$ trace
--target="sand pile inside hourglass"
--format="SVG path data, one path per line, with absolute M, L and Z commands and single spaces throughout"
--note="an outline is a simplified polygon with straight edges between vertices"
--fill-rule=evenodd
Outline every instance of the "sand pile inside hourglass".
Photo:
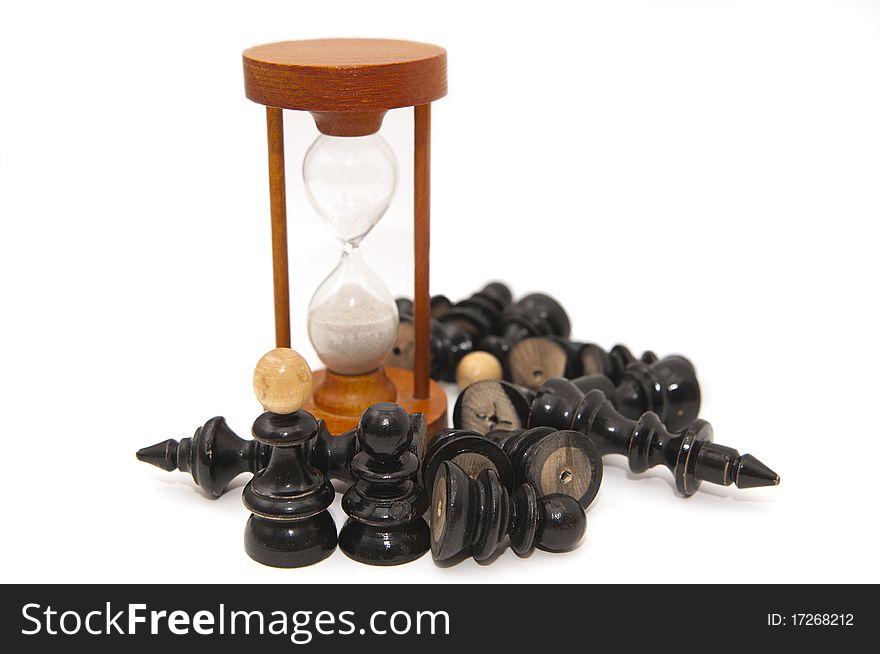
M 328 369 L 340 374 L 364 374 L 376 370 L 393 345 L 397 332 L 398 316 L 394 305 L 389 306 L 355 283 L 346 283 L 319 305 L 311 309 L 309 317 L 309 336 L 319 356 Z

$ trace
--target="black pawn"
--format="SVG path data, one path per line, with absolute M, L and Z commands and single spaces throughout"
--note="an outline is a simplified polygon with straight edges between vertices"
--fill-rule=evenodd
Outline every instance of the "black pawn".
M 136 455 L 138 459 L 167 471 L 177 470 L 190 473 L 194 482 L 212 497 L 220 497 L 234 478 L 243 473 L 255 473 L 268 463 L 272 448 L 252 440 L 242 439 L 231 430 L 222 416 L 211 418 L 190 437 L 179 440 L 170 439 L 139 450 Z
M 342 497 L 342 508 L 349 517 L 339 534 L 339 546 L 348 557 L 363 563 L 377 565 L 394 565 L 406 563 L 419 558 L 430 549 L 428 525 L 422 516 L 428 507 L 427 494 L 413 481 L 420 465 L 417 456 L 410 451 L 411 430 L 409 416 L 403 408 L 393 403 L 377 403 L 368 408 L 361 418 L 357 434 L 361 450 L 352 460 L 351 469 L 355 482 Z
M 497 444 L 508 457 L 513 467 L 516 486 L 524 484 L 534 487 L 540 495 L 563 494 L 573 497 L 585 510 L 592 504 L 600 488 L 604 472 L 604 468 L 600 451 L 592 441 L 581 433 L 571 430 L 559 430 L 552 427 L 536 427 L 530 429 L 492 432 L 486 435 L 487 439 Z
M 327 509 L 333 501 L 335 493 L 330 481 L 307 461 L 306 449 L 318 434 L 318 423 L 312 415 L 302 409 L 290 414 L 263 413 L 254 423 L 253 434 L 257 442 L 273 447 L 271 457 L 266 467 L 247 484 L 243 492 L 243 503 L 252 513 L 245 528 L 245 549 L 250 557 L 265 565 L 286 568 L 302 567 L 316 563 L 331 555 L 337 544 L 337 534 L 335 524 Z
M 431 505 L 431 546 L 433 558 L 438 561 L 447 560 L 467 550 L 478 561 L 485 561 L 491 557 L 505 536 L 509 536 L 511 548 L 519 555 L 525 555 L 534 547 L 552 552 L 569 551 L 581 541 L 586 529 L 586 516 L 581 506 L 571 496 L 558 494 L 539 497 L 532 486 L 520 485 L 511 497 L 493 469 L 486 469 L 474 480 L 456 464 L 446 460 L 440 468 L 434 482 Z
M 573 384 L 584 393 L 594 389 L 602 390 L 618 411 L 627 418 L 636 419 L 649 410 L 656 413 L 669 430 L 678 431 L 683 429 L 697 418 L 701 402 L 701 392 L 694 368 L 689 360 L 679 355 L 671 355 L 650 364 L 639 361 L 633 362 L 626 366 L 616 387 L 605 375 L 592 375 L 572 379 Z
M 537 393 L 530 416 L 530 425 L 545 425 L 560 428 L 569 428 L 586 435 L 595 443 L 602 455 L 621 454 L 627 457 L 632 472 L 639 473 L 658 465 L 664 465 L 673 473 L 677 489 L 685 497 L 695 493 L 703 481 L 723 485 L 735 484 L 739 488 L 779 485 L 780 477 L 752 455 L 740 455 L 737 450 L 713 443 L 713 430 L 708 422 L 698 419 L 682 430 L 672 433 L 665 427 L 657 414 L 648 411 L 635 420 L 627 419 L 617 411 L 600 390 L 592 390 L 585 395 L 570 382 L 562 379 L 554 379 L 546 383 Z

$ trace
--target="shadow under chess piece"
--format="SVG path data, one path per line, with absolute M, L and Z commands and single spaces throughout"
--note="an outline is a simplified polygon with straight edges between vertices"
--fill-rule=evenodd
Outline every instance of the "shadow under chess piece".
M 318 434 L 318 422 L 311 414 L 300 408 L 311 391 L 311 370 L 299 354 L 287 348 L 277 348 L 263 357 L 258 364 L 254 376 L 255 393 L 267 411 L 256 419 L 252 430 L 256 442 L 272 447 L 269 462 L 246 486 L 242 495 L 243 503 L 251 513 L 245 529 L 245 550 L 252 559 L 269 566 L 288 568 L 307 566 L 318 562 L 331 555 L 338 544 L 335 523 L 327 510 L 336 494 L 328 478 L 308 462 L 306 452 Z
M 747 488 L 779 485 L 780 477 L 751 454 L 740 455 L 737 450 L 713 443 L 713 430 L 708 422 L 698 419 L 682 430 L 672 433 L 665 427 L 657 414 L 648 412 L 633 420 L 626 418 L 617 411 L 601 390 L 592 390 L 585 395 L 571 382 L 561 379 L 554 379 L 547 382 L 536 394 L 528 424 L 575 430 L 586 435 L 599 449 L 602 455 L 619 454 L 626 456 L 632 473 L 641 473 L 654 466 L 664 465 L 673 473 L 677 489 L 685 497 L 695 493 L 703 481 L 726 486 L 732 483 L 739 488 Z
M 603 477 L 604 469 L 600 451 L 592 441 L 577 431 L 555 429 L 550 426 L 510 431 L 495 431 L 486 435 L 487 439 L 497 444 L 505 452 L 513 467 L 516 486 L 526 484 L 535 488 L 539 495 L 563 494 L 573 497 L 585 510 L 591 505 L 599 491 Z
M 450 559 L 467 550 L 478 561 L 485 561 L 492 556 L 505 536 L 509 536 L 511 548 L 519 555 L 525 555 L 534 547 L 553 552 L 569 551 L 581 541 L 586 529 L 586 518 L 583 508 L 569 495 L 555 494 L 539 497 L 530 485 L 520 485 L 511 497 L 495 472 L 491 469 L 483 470 L 475 481 L 461 468 L 450 461 L 444 461 L 435 477 L 431 502 L 431 549 L 434 560 L 439 561 Z
M 361 450 L 352 460 L 351 470 L 356 482 L 344 493 L 341 506 L 349 517 L 339 533 L 339 548 L 349 557 L 360 562 L 375 565 L 396 565 L 415 560 L 427 552 L 430 546 L 428 526 L 423 517 L 428 505 L 427 494 L 413 481 L 419 467 L 418 457 L 409 450 L 411 432 L 408 415 L 401 406 L 391 403 L 378 403 L 369 407 L 362 415 L 357 434 Z
M 592 375 L 571 379 L 572 383 L 584 393 L 594 389 L 602 390 L 618 411 L 627 418 L 636 419 L 646 412 L 651 411 L 657 414 L 670 431 L 681 431 L 698 417 L 701 401 L 701 392 L 694 368 L 689 360 L 679 355 L 672 355 L 649 364 L 639 361 L 628 364 L 616 386 L 605 375 Z

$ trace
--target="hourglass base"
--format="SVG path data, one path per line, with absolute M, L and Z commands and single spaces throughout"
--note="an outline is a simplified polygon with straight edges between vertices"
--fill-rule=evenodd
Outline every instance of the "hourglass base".
M 417 400 L 414 396 L 414 377 L 412 371 L 394 367 L 386 367 L 369 374 L 352 376 L 340 375 L 324 369 L 315 371 L 312 378 L 314 391 L 312 397 L 303 408 L 318 418 L 324 420 L 331 434 L 340 435 L 357 427 L 363 411 L 372 404 L 381 401 L 391 401 L 400 405 L 409 413 L 423 413 L 427 424 L 427 435 L 431 437 L 448 426 L 446 393 L 441 386 L 431 379 L 429 389 L 429 398 Z

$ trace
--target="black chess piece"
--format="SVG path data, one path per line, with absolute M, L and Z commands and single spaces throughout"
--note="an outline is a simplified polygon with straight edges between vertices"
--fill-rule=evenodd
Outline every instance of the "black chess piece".
M 197 430 L 192 438 L 184 438 L 179 441 L 170 439 L 137 451 L 137 458 L 167 471 L 178 470 L 191 473 L 194 482 L 212 497 L 220 497 L 233 479 L 244 472 L 254 474 L 265 467 L 271 454 L 271 447 L 237 436 L 228 426 L 224 418 L 214 417 Z M 337 436 L 331 434 L 323 421 L 318 421 L 318 436 L 307 445 L 309 462 L 331 479 L 351 483 L 350 463 L 356 453 L 360 451 L 355 429 Z M 426 425 L 422 414 L 416 413 L 410 416 L 412 436 L 409 447 L 415 454 L 426 436 Z
M 689 360 L 679 355 L 671 355 L 650 364 L 639 361 L 628 364 L 615 387 L 605 375 L 592 375 L 572 379 L 572 383 L 584 393 L 594 389 L 602 390 L 615 407 L 625 418 L 638 419 L 644 412 L 651 411 L 657 414 L 668 429 L 674 432 L 682 430 L 697 418 L 701 401 L 701 392 L 694 368 Z
M 334 498 L 335 492 L 328 478 L 306 460 L 306 447 L 318 436 L 318 423 L 312 415 L 301 409 L 289 414 L 279 414 L 268 411 L 259 416 L 253 425 L 253 435 L 259 443 L 271 446 L 272 452 L 267 466 L 256 474 L 243 490 L 242 499 L 251 514 L 245 529 L 245 549 L 250 557 L 265 565 L 287 568 L 302 567 L 316 563 L 331 555 L 337 544 L 336 525 L 327 510 Z
M 417 456 L 408 449 L 411 433 L 408 414 L 399 406 L 392 403 L 377 403 L 368 408 L 361 418 L 357 432 L 361 450 L 352 460 L 351 467 L 355 482 L 344 494 L 341 506 L 349 517 L 339 534 L 339 546 L 347 556 L 360 562 L 375 565 L 395 565 L 412 561 L 422 556 L 430 547 L 428 526 L 423 517 L 428 505 L 426 493 L 412 479 L 418 471 L 419 462 Z
M 573 378 L 584 375 L 581 354 L 584 344 L 559 337 L 551 336 L 549 337 L 531 337 L 521 340 L 512 347 L 508 359 L 509 378 L 513 383 L 531 390 L 537 390 L 548 379 L 556 377 Z
M 501 317 L 501 330 L 499 335 L 490 335 L 483 338 L 477 348 L 493 354 L 507 371 L 508 358 L 512 347 L 525 338 L 543 336 L 556 336 L 568 338 L 571 330 L 570 319 L 562 306 L 550 296 L 540 293 L 527 295 L 505 309 Z
M 240 438 L 228 427 L 225 418 L 218 416 L 210 419 L 195 431 L 191 438 L 183 438 L 179 441 L 170 439 L 139 450 L 136 455 L 139 460 L 156 466 L 167 471 L 177 470 L 190 473 L 194 482 L 212 497 L 220 497 L 234 478 L 243 473 L 255 473 L 267 465 L 271 452 L 271 447 L 254 441 Z
M 421 459 L 420 478 L 423 488 L 428 489 L 433 488 L 434 478 L 443 461 L 451 461 L 460 467 L 474 479 L 485 469 L 493 469 L 503 484 L 511 493 L 514 488 L 514 471 L 509 459 L 500 447 L 477 432 L 458 429 L 446 429 L 433 436 Z
M 586 529 L 586 517 L 583 509 L 571 496 L 560 494 L 538 496 L 534 488 L 526 484 L 519 486 L 511 497 L 496 473 L 489 468 L 481 472 L 476 480 L 451 461 L 444 461 L 435 478 L 431 503 L 431 546 L 433 558 L 437 561 L 450 559 L 467 550 L 478 561 L 485 561 L 492 556 L 505 536 L 509 535 L 511 548 L 519 555 L 525 555 L 534 547 L 553 552 L 569 551 L 581 541 Z
M 678 491 L 685 496 L 694 495 L 702 481 L 723 485 L 735 484 L 739 488 L 746 488 L 779 485 L 779 476 L 750 454 L 740 455 L 737 450 L 713 443 L 713 429 L 707 421 L 697 419 L 681 431 L 670 434 L 656 413 L 646 412 L 634 421 L 619 414 L 601 390 L 591 390 L 585 395 L 571 382 L 558 378 L 547 381 L 537 393 L 529 419 L 529 424 L 574 430 L 586 435 L 595 443 L 602 455 L 621 454 L 627 457 L 632 472 L 639 473 L 658 465 L 664 465 L 672 471 Z
M 592 441 L 577 431 L 556 429 L 551 426 L 509 431 L 494 431 L 486 435 L 487 439 L 497 444 L 508 457 L 513 467 L 516 486 L 526 484 L 535 488 L 539 495 L 563 494 L 572 496 L 585 510 L 592 504 L 601 486 L 604 469 L 600 451 Z
M 659 359 L 653 351 L 646 351 L 638 359 L 625 345 L 617 344 L 608 352 L 594 343 L 588 343 L 581 346 L 580 353 L 582 375 L 592 375 L 601 374 L 611 379 L 615 384 L 619 383 L 626 367 L 637 360 L 650 365 Z
M 511 301 L 510 290 L 501 282 L 494 282 L 460 302 L 435 309 L 433 300 L 438 296 L 432 299 L 432 318 L 430 322 L 430 375 L 434 380 L 454 382 L 456 367 L 463 357 L 476 349 L 476 344 L 499 327 L 502 311 Z M 412 310 L 412 302 L 400 297 L 397 301 L 399 312 L 398 336 L 384 364 L 412 370 L 414 351 L 414 320 Z
M 512 294 L 508 286 L 500 282 L 491 282 L 470 296 L 452 305 L 448 309 L 439 319 L 441 323 L 448 325 L 457 325 L 477 339 L 481 338 L 487 335 L 500 333 L 502 322 L 502 312 L 512 303 Z
M 482 380 L 469 385 L 458 394 L 453 410 L 453 424 L 455 428 L 469 430 L 483 435 L 497 429 L 510 430 L 520 429 L 528 425 L 528 416 L 534 395 L 532 392 L 502 380 Z

